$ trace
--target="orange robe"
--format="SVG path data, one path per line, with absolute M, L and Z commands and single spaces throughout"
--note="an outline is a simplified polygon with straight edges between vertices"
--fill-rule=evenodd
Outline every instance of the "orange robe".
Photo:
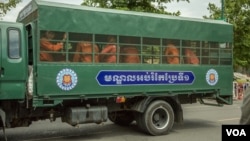
M 168 64 L 179 64 L 180 63 L 179 54 L 179 50 L 172 44 L 168 44 L 166 50 L 165 49 L 166 60 Z
M 63 47 L 63 43 L 59 43 L 55 44 L 51 43 L 50 41 L 45 38 L 41 38 L 40 41 L 40 45 L 41 49 L 40 58 L 41 61 L 54 61 L 53 56 L 51 54 L 44 52 L 41 51 L 58 51 L 62 49 Z
M 73 60 L 73 62 L 85 62 L 90 63 L 88 62 L 93 62 L 92 55 L 93 57 L 92 52 L 93 54 L 92 47 L 92 43 L 83 41 L 83 42 L 78 43 L 76 48 L 76 52 L 78 52 L 74 55 Z M 99 54 L 99 49 L 97 45 L 94 45 L 94 53 L 96 53 L 95 56 L 94 60 L 95 62 L 99 62 L 99 57 L 98 52 Z
M 133 47 L 124 47 L 121 52 L 122 56 L 121 54 L 121 62 L 124 63 L 140 63 L 140 59 L 138 55 L 138 51 L 137 48 Z
M 109 44 L 105 46 L 101 52 L 100 56 L 100 60 L 101 62 L 112 63 L 116 63 L 116 54 L 117 50 L 116 52 L 117 48 L 116 45 L 112 44 Z
M 195 53 L 190 49 L 185 49 L 185 63 L 190 64 L 199 64 L 199 60 Z

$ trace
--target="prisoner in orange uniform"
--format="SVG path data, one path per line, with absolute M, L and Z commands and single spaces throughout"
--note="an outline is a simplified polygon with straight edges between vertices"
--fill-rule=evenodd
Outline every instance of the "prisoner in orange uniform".
M 108 40 L 109 43 L 103 48 L 100 54 L 100 62 L 112 63 L 116 63 L 116 59 L 117 47 L 115 43 L 116 43 L 116 41 L 114 37 L 109 37 Z
M 185 63 L 190 64 L 199 64 L 199 60 L 195 53 L 190 49 L 185 49 Z
M 93 53 L 94 53 L 94 62 L 99 62 L 99 57 L 98 52 L 99 54 L 99 49 L 97 45 L 94 45 L 90 42 L 84 41 L 77 43 L 76 52 L 78 52 L 74 55 L 73 62 L 84 62 L 88 63 L 93 62 Z M 94 48 L 94 52 L 93 52 L 93 48 Z
M 53 40 L 55 36 L 54 32 L 48 31 L 46 31 L 40 40 L 40 49 L 41 51 L 40 56 L 40 60 L 43 61 L 54 61 L 54 59 L 52 55 L 46 52 L 42 52 L 45 51 L 58 51 L 62 49 L 63 47 L 63 43 L 52 43 L 51 40 Z
M 124 63 L 140 63 L 140 59 L 138 55 L 138 53 L 139 53 L 137 48 L 133 47 L 123 47 L 121 51 L 121 62 Z
M 179 50 L 175 47 L 176 46 L 172 44 L 168 44 L 165 51 L 166 59 L 167 63 L 170 64 L 178 64 L 180 63 L 179 54 Z

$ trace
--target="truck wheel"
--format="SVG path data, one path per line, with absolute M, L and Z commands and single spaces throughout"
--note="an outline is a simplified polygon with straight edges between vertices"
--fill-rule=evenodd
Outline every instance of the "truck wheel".
M 162 135 L 166 134 L 171 130 L 174 123 L 174 113 L 172 107 L 166 102 L 161 100 L 157 100 L 157 101 L 152 102 L 146 110 L 141 118 L 141 120 L 142 120 L 140 124 L 143 124 L 142 127 L 146 127 L 145 128 L 144 130 L 148 133 L 152 135 Z
M 126 126 L 130 124 L 134 121 L 134 116 L 133 112 L 125 111 L 120 111 L 118 112 L 110 112 L 108 115 L 109 120 L 115 123 L 116 124 L 124 126 Z

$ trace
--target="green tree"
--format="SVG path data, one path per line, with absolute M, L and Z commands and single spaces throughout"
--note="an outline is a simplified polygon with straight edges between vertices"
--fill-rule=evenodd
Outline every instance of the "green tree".
M 100 7 L 104 8 L 117 9 L 133 11 L 139 11 L 144 12 L 157 13 L 171 15 L 179 16 L 181 14 L 180 11 L 174 12 L 173 13 L 165 11 L 167 10 L 167 6 L 166 4 L 171 2 L 174 1 L 178 1 L 176 2 L 183 1 L 189 2 L 189 0 L 83 0 L 85 1 L 81 4 L 83 5 L 95 7 Z
M 208 9 L 210 12 L 210 16 L 203 16 L 204 18 L 217 19 L 221 19 L 221 17 L 224 17 L 224 21 L 225 20 L 230 23 L 233 24 L 234 28 L 234 54 L 233 52 L 234 58 L 234 69 L 236 70 L 240 67 L 245 69 L 243 70 L 245 70 L 249 69 L 250 65 L 250 13 L 250 1 L 248 0 L 224 0 L 224 12 L 221 11 L 222 7 L 216 7 L 216 5 L 209 2 Z M 220 16 L 222 15 L 222 12 L 224 16 Z
M 7 12 L 11 10 L 11 8 L 17 7 L 15 6 L 20 2 L 22 1 L 20 0 L 10 0 L 6 3 L 1 3 L 0 1 L 0 16 L 2 16 L 6 14 Z

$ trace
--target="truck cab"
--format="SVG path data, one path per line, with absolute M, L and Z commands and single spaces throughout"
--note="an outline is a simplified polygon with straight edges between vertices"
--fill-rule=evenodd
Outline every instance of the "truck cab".
M 26 82 L 28 75 L 27 54 L 27 50 L 25 29 L 23 25 L 24 24 L 18 23 L 4 22 L 0 22 L 0 77 L 0 100 L 12 100 L 17 99 L 22 100 L 25 98 L 26 86 Z

